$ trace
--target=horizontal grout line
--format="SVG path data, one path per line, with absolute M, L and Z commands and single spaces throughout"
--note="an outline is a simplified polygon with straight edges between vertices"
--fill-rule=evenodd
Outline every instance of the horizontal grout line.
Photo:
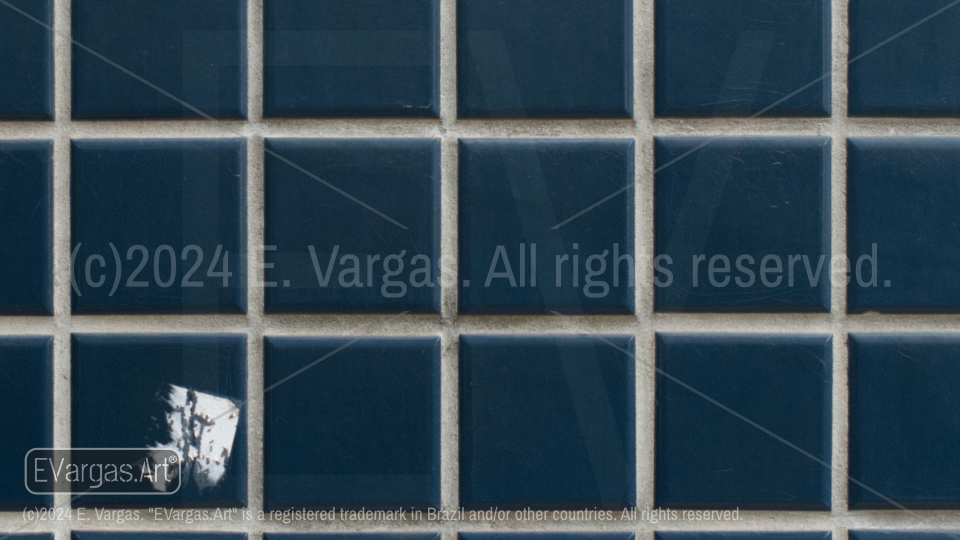
M 229 531 L 252 527 L 255 532 L 272 532 L 343 531 L 355 532 L 375 530 L 414 531 L 450 530 L 508 532 L 518 530 L 528 531 L 599 530 L 623 531 L 686 530 L 749 530 L 754 531 L 801 530 L 860 529 L 960 529 L 960 513 L 948 510 L 920 510 L 914 511 L 924 520 L 919 524 L 917 518 L 901 511 L 854 511 L 844 510 L 829 512 L 779 511 L 740 511 L 740 521 L 659 520 L 653 524 L 649 519 L 601 521 L 523 520 L 512 518 L 504 520 L 448 521 L 408 520 L 404 522 L 386 521 L 293 521 L 287 525 L 278 520 L 248 521 L 239 519 L 221 520 L 196 520 L 191 523 L 182 520 L 146 519 L 121 523 L 97 518 L 93 508 L 86 508 L 84 516 L 87 520 L 70 529 L 77 530 L 146 531 L 150 530 L 207 531 Z M 22 522 L 21 512 L 0 512 L 0 531 Z M 140 509 L 141 517 L 148 515 L 145 509 Z M 613 515 L 618 518 L 621 511 L 614 510 Z M 29 532 L 45 530 L 39 527 Z
M 960 315 L 856 315 L 796 314 L 655 313 L 641 319 L 636 316 L 570 315 L 562 318 L 551 315 L 509 316 L 461 316 L 445 320 L 437 315 L 406 315 L 399 319 L 396 315 L 262 315 L 257 317 L 238 315 L 72 315 L 69 320 L 69 333 L 246 333 L 255 327 L 268 335 L 343 336 L 438 335 L 445 330 L 460 334 L 540 334 L 684 332 L 715 333 L 769 333 L 773 334 L 855 332 L 898 332 L 905 333 L 960 332 Z M 52 317 L 0 317 L 0 336 L 55 334 L 64 325 Z
M 50 138 L 59 133 L 66 133 L 72 138 L 184 138 L 289 137 L 322 138 L 344 137 L 387 138 L 407 137 L 512 138 L 587 138 L 673 136 L 827 136 L 836 130 L 848 137 L 960 136 L 960 123 L 953 119 L 845 119 L 846 123 L 839 131 L 834 118 L 818 119 L 657 119 L 648 125 L 630 121 L 584 120 L 522 121 L 457 121 L 442 125 L 440 120 L 298 120 L 251 122 L 170 121 L 128 122 L 0 122 L 0 139 L 27 139 Z

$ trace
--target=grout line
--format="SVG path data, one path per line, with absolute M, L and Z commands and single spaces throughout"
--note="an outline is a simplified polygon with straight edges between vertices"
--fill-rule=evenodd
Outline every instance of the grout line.
M 831 0 L 832 74 L 830 78 L 832 113 L 829 131 L 831 138 L 831 188 L 829 194 L 831 217 L 831 260 L 842 261 L 846 254 L 846 185 L 847 85 L 849 36 L 847 30 L 848 0 Z M 833 337 L 832 392 L 831 508 L 834 515 L 840 512 L 846 512 L 848 507 L 848 420 L 849 416 L 847 378 L 848 353 L 847 346 L 846 283 L 844 279 L 837 279 L 831 271 L 831 314 L 834 321 Z M 845 531 L 839 527 L 834 532 L 837 540 L 845 538 Z
M 55 118 L 52 129 L 45 138 L 53 139 L 53 223 L 54 322 L 53 411 L 54 416 L 53 435 L 53 448 L 71 448 L 71 351 L 70 224 L 71 209 L 70 200 L 70 127 L 72 74 L 71 69 L 72 47 L 70 39 L 71 33 L 71 0 L 53 0 L 53 26 L 56 32 L 52 36 L 54 47 L 54 100 Z M 61 521 L 52 525 L 56 540 L 70 540 L 70 523 Z M 56 494 L 53 499 L 54 507 L 61 507 L 69 504 L 70 494 Z
M 246 329 L 248 347 L 247 354 L 247 392 L 244 410 L 246 415 L 248 448 L 247 453 L 248 508 L 259 509 L 263 507 L 263 494 L 264 480 L 263 455 L 264 400 L 253 396 L 262 396 L 264 382 L 264 357 L 263 332 L 264 288 L 259 285 L 265 281 L 263 265 L 264 223 L 264 139 L 257 136 L 247 137 L 247 216 L 248 238 L 247 268 L 248 288 Z M 249 0 L 254 3 L 260 0 Z

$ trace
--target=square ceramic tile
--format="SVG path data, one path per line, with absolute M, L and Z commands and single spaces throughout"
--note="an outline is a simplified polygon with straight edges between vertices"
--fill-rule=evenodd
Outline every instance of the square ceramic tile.
M 831 505 L 831 469 L 818 461 L 831 463 L 831 433 L 832 341 L 830 335 L 693 334 L 657 334 L 657 339 L 655 507 L 668 508 L 767 510 L 829 510 Z M 816 458 L 812 459 L 762 430 L 766 430 Z
M 24 480 L 24 466 L 27 452 L 34 448 L 50 448 L 53 444 L 53 338 L 45 336 L 0 336 L 0 411 L 4 412 L 0 417 L 0 432 L 5 434 L 3 444 L 0 444 L 0 510 L 21 511 L 26 508 L 53 506 L 53 497 L 49 495 L 34 495 L 27 491 Z M 52 540 L 52 538 L 15 538 L 12 540 Z
M 597 0 L 587 3 L 570 0 L 533 0 L 525 2 L 506 2 L 499 0 L 462 0 L 457 3 L 457 96 L 458 116 L 462 118 L 628 118 L 632 116 L 633 75 L 632 64 L 633 35 L 632 28 L 632 2 L 627 0 Z
M 854 116 L 925 117 L 960 117 L 960 57 L 956 54 L 960 46 L 960 12 L 947 0 L 918 0 L 907 2 L 892 0 L 851 0 L 849 6 L 850 59 L 861 57 L 848 66 L 849 114 Z M 904 30 L 922 21 L 921 25 L 909 31 Z
M 264 532 L 264 540 L 440 540 L 440 533 L 430 532 L 345 532 L 341 533 L 337 532 L 321 533 L 278 533 Z M 408 513 L 408 518 L 412 515 Z
M 635 506 L 635 465 L 634 340 L 632 336 L 499 336 L 465 335 L 460 337 L 459 404 L 459 503 L 466 508 L 615 510 Z
M 73 140 L 71 154 L 71 179 L 72 305 L 74 314 L 109 313 L 244 313 L 246 308 L 246 172 L 245 141 L 241 139 L 172 140 Z
M 654 540 L 830 540 L 831 536 L 830 531 L 699 531 L 655 531 Z
M 205 532 L 184 532 L 180 531 L 162 532 L 125 532 L 84 530 L 82 531 L 71 531 L 71 540 L 247 540 L 247 535 L 243 533 Z
M 878 312 L 885 313 L 960 313 L 960 252 L 955 247 L 960 244 L 960 230 L 957 209 L 960 205 L 960 186 L 956 181 L 956 171 L 960 166 L 960 138 L 864 138 L 848 140 L 847 203 L 847 245 L 851 276 L 847 290 L 848 311 L 852 313 Z
M 51 141 L 0 141 L 0 315 L 53 315 L 53 226 L 52 207 L 53 145 Z
M 956 530 L 849 530 L 849 540 L 951 540 L 955 537 L 960 535 L 960 531 Z
M 960 369 L 956 359 L 960 353 L 960 336 L 953 334 L 851 334 L 849 338 L 850 356 L 850 433 L 849 437 L 850 477 L 871 489 L 854 482 L 849 483 L 850 509 L 889 509 L 896 508 L 884 498 L 891 499 L 899 506 L 916 509 L 960 509 L 960 496 L 954 488 L 960 481 L 960 466 L 954 457 L 960 443 Z
M 74 334 L 72 338 L 71 393 L 72 406 L 71 443 L 73 448 L 128 448 L 181 447 L 181 486 L 174 495 L 81 496 L 72 500 L 74 507 L 102 507 L 145 508 L 159 506 L 170 508 L 243 507 L 247 504 L 246 386 L 246 336 L 233 334 Z
M 831 540 L 831 533 L 826 531 L 726 531 L 655 531 L 654 536 L 655 540 Z
M 788 117 L 829 117 L 831 110 L 830 77 L 823 78 L 831 69 L 831 29 L 829 0 L 802 0 L 787 3 L 762 0 L 655 0 L 655 110 L 658 117 L 745 117 L 754 115 Z
M 309 508 L 440 508 L 440 338 L 331 338 L 267 337 L 265 341 L 265 408 L 264 460 L 265 464 L 265 505 L 266 509 Z
M 411 0 L 400 3 L 387 3 L 370 0 L 343 2 L 332 0 L 265 0 L 264 5 L 264 117 L 439 117 L 439 61 L 440 55 L 439 0 Z
M 8 5 L 0 5 L 0 89 L 0 120 L 48 120 L 54 117 L 53 88 L 53 43 L 52 34 L 44 25 L 53 25 L 53 0 L 5 0 Z
M 148 0 L 73 0 L 71 7 L 72 25 L 72 114 L 74 119 L 203 119 L 194 109 L 216 119 L 240 119 L 246 116 L 247 91 L 246 86 L 246 2 L 242 0 L 213 0 L 202 2 L 171 0 L 159 3 Z
M 459 540 L 634 540 L 636 534 L 627 531 L 607 532 L 582 531 L 574 532 L 474 532 L 461 532 L 457 535 Z M 615 516 L 619 516 L 620 512 L 611 512 Z M 553 513 L 548 511 L 548 515 Z
M 266 140 L 265 188 L 265 310 L 269 313 L 399 313 L 403 311 L 438 314 L 440 307 L 440 141 L 432 139 L 270 139 Z
M 547 314 L 555 310 L 567 314 L 627 314 L 633 312 L 635 279 L 633 186 L 634 178 L 634 144 L 632 140 L 545 140 L 469 139 L 459 141 L 459 311 L 464 314 Z M 589 208 L 587 212 L 556 229 L 563 222 Z
M 659 171 L 655 177 L 655 309 L 662 312 L 829 312 L 830 306 L 831 213 L 830 208 L 830 140 L 826 138 L 728 138 L 672 137 L 655 139 L 655 161 Z

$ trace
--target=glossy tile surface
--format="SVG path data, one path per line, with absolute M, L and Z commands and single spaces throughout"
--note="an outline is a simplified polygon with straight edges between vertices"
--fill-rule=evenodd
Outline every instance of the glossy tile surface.
M 633 312 L 634 283 L 633 220 L 634 144 L 632 140 L 545 140 L 461 139 L 459 153 L 459 309 L 462 314 L 545 314 L 555 310 L 567 314 L 624 314 Z M 556 225 L 607 198 L 603 203 L 557 229 Z
M 960 138 L 862 138 L 848 140 L 847 206 L 847 246 L 852 272 L 847 294 L 848 311 L 852 313 L 876 312 L 887 313 L 960 313 L 960 252 L 955 247 L 960 244 L 960 186 L 956 181 L 956 171 L 960 166 Z
M 0 5 L 0 89 L 0 120 L 48 120 L 54 117 L 53 90 L 53 44 L 52 35 L 42 24 L 53 25 L 53 0 L 6 0 L 10 5 Z
M 440 508 L 440 338 L 334 338 L 266 337 L 265 342 L 265 388 L 276 388 L 265 395 L 265 505 L 267 509 L 308 508 Z M 289 378 L 309 365 L 309 369 Z
M 655 506 L 663 508 L 744 509 L 759 510 L 830 510 L 832 471 L 702 396 L 706 396 L 826 463 L 831 463 L 831 425 L 832 348 L 830 335 L 678 334 L 657 334 L 656 353 L 658 369 L 656 393 L 656 443 Z
M 74 334 L 72 338 L 71 392 L 72 406 L 71 443 L 74 448 L 141 448 L 171 442 L 164 420 L 170 412 L 171 386 L 188 390 L 201 399 L 236 405 L 242 405 L 246 398 L 246 336 L 237 334 Z M 187 477 L 176 494 L 162 496 L 162 506 L 172 508 L 243 507 L 247 504 L 246 408 L 241 408 L 238 421 L 224 413 L 231 408 L 226 406 L 214 417 L 205 413 L 203 422 L 238 422 L 231 438 L 219 439 L 217 445 L 232 446 L 225 460 L 226 471 L 216 484 L 201 489 L 197 474 Z M 81 496 L 72 501 L 74 507 L 101 507 L 147 508 L 161 504 L 156 495 L 126 496 Z M 190 462 L 184 460 L 183 469 L 189 468 Z
M 334 0 L 266 0 L 264 6 L 264 117 L 439 117 L 439 0 L 412 0 L 401 3 L 385 3 L 372 0 L 341 2 Z
M 916 509 L 960 509 L 960 496 L 952 487 L 960 483 L 960 465 L 953 457 L 960 442 L 960 367 L 956 362 L 960 351 L 960 336 L 953 334 L 851 334 L 849 338 L 850 360 L 850 476 L 903 506 Z M 886 509 L 895 507 L 875 493 L 851 482 L 849 486 L 850 509 Z
M 570 0 L 533 0 L 526 2 L 505 2 L 498 0 L 462 0 L 457 3 L 457 98 L 458 116 L 462 118 L 629 118 L 632 114 L 632 2 L 621 0 L 597 0 L 587 3 Z
M 655 139 L 656 174 L 654 195 L 655 229 L 655 309 L 662 312 L 827 312 L 830 308 L 830 140 L 825 138 L 728 138 L 673 137 Z
M 636 537 L 634 533 L 625 531 L 607 532 L 584 531 L 572 532 L 460 532 L 458 536 L 459 540 L 632 540 Z
M 823 78 L 831 69 L 830 0 L 802 0 L 788 3 L 757 0 L 656 0 L 655 5 L 655 114 L 661 117 L 745 117 L 760 113 L 765 117 L 812 116 L 829 116 L 831 99 L 830 78 Z
M 654 536 L 655 540 L 831 540 L 831 533 L 826 531 L 699 531 L 655 531 Z
M 53 315 L 53 226 L 52 209 L 53 145 L 52 141 L 0 141 L 0 315 Z
M 27 491 L 24 480 L 25 455 L 33 448 L 53 446 L 53 338 L 45 336 L 2 336 L 0 340 L 0 412 L 0 433 L 4 433 L 3 442 L 0 446 L 0 511 L 22 511 L 26 508 L 49 507 L 53 506 L 53 497 L 49 495 L 34 495 Z M 52 540 L 52 538 L 15 538 L 12 540 Z
M 82 531 L 71 531 L 71 540 L 247 540 L 247 535 L 243 533 L 213 532 L 185 532 L 181 531 L 161 532 L 124 532 L 84 530 Z
M 266 277 L 265 310 L 270 313 L 399 313 L 403 311 L 438 314 L 440 307 L 440 142 L 433 139 L 267 139 L 266 144 L 265 214 L 266 262 Z
M 919 0 L 908 2 L 893 0 L 851 0 L 849 7 L 850 31 L 850 59 L 863 56 L 848 66 L 849 94 L 849 115 L 854 116 L 920 117 L 960 117 L 960 57 L 956 54 L 960 46 L 960 12 L 947 0 Z M 896 41 L 877 47 L 896 35 Z M 923 21 L 914 31 L 903 31 Z
M 73 266 L 72 301 L 74 314 L 105 313 L 244 313 L 246 309 L 246 173 L 245 140 L 238 139 L 175 140 L 74 140 L 71 151 L 71 234 Z
M 196 110 L 216 119 L 240 119 L 246 117 L 246 30 L 246 3 L 242 0 L 212 0 L 198 3 L 187 0 L 171 0 L 159 3 L 148 0 L 74 0 L 71 5 L 72 27 L 72 114 L 74 119 L 205 119 Z
M 574 337 L 570 336 L 497 336 L 461 335 L 460 344 L 459 396 L 460 458 L 459 469 L 460 505 L 468 508 L 615 509 L 634 506 L 635 498 L 634 341 L 633 336 Z
M 954 530 L 937 530 L 849 530 L 849 536 L 850 540 L 948 540 L 956 536 L 960 535 L 960 531 Z

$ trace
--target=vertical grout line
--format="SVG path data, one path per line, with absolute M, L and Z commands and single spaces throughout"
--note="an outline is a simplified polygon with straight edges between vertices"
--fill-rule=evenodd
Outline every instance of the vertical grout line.
M 54 142 L 53 159 L 53 220 L 54 322 L 53 393 L 54 409 L 53 446 L 58 449 L 71 447 L 71 349 L 70 345 L 71 315 L 70 201 L 71 71 L 71 0 L 53 0 L 54 86 L 54 103 L 55 115 L 53 135 Z M 56 540 L 70 540 L 71 522 L 60 520 L 53 527 Z M 62 507 L 70 504 L 70 494 L 58 494 L 54 496 L 54 507 Z
M 259 125 L 263 118 L 263 93 L 264 89 L 263 78 L 263 47 L 264 43 L 263 4 L 264 0 L 247 0 L 247 119 L 249 124 Z
M 442 289 L 440 326 L 441 338 L 441 508 L 451 510 L 459 507 L 459 405 L 458 368 L 459 364 L 458 307 L 458 142 L 455 129 L 457 121 L 456 68 L 457 39 L 456 34 L 456 0 L 436 0 L 439 4 L 439 56 L 441 115 L 440 123 L 441 145 L 441 285 Z M 456 532 L 443 531 L 444 540 L 456 540 Z
M 831 88 L 833 117 L 831 123 L 830 134 L 832 138 L 831 159 L 831 175 L 832 257 L 834 261 L 844 261 L 846 256 L 846 162 L 847 94 L 848 32 L 848 0 L 831 0 L 832 50 L 832 67 Z M 847 370 L 848 364 L 846 304 L 846 284 L 842 275 L 831 272 L 831 310 L 834 330 L 833 335 L 833 366 L 832 487 L 831 507 L 833 516 L 847 514 L 848 492 L 847 488 L 848 462 L 848 391 Z M 843 530 L 835 527 L 835 540 L 842 540 Z
M 263 344 L 264 334 L 264 288 L 260 285 L 264 280 L 263 260 L 264 224 L 264 139 L 257 134 L 247 138 L 247 170 L 248 276 L 247 339 L 248 346 L 247 359 L 247 403 L 245 407 L 248 429 L 248 508 L 256 511 L 263 507 L 264 470 L 263 465 L 264 404 L 262 397 L 264 370 Z
M 654 0 L 633 0 L 634 94 L 635 170 L 634 206 L 635 210 L 635 308 L 637 323 L 635 338 L 635 404 L 636 440 L 635 444 L 636 470 L 637 508 L 641 510 L 652 508 L 654 503 L 654 430 L 655 416 L 653 398 L 655 390 L 655 372 L 649 368 L 649 363 L 654 362 L 653 301 L 653 285 L 652 267 L 654 254 L 653 183 L 654 160 L 652 152 L 654 105 L 653 79 L 654 65 L 654 28 L 653 24 Z
M 247 508 L 255 512 L 263 508 L 264 496 L 264 401 L 262 397 L 264 374 L 264 289 L 260 284 L 264 282 L 263 258 L 264 230 L 264 139 L 256 130 L 263 118 L 263 90 L 264 0 L 247 0 L 247 121 L 244 125 L 247 136 L 247 247 L 248 276 L 247 299 L 247 402 L 245 409 L 248 438 L 247 460 L 248 498 Z M 257 527 L 257 521 L 249 522 L 244 521 L 242 526 L 252 540 L 259 540 L 263 534 Z

